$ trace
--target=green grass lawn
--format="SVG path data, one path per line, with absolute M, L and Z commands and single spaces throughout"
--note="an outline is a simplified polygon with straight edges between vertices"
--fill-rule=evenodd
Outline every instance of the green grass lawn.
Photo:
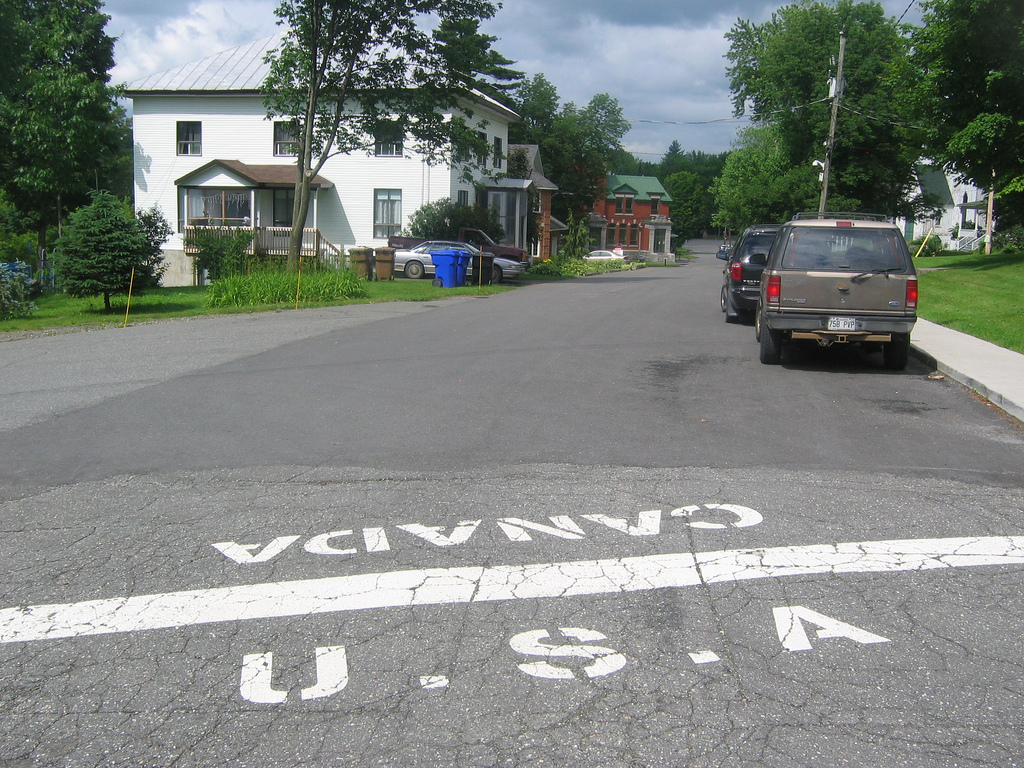
M 932 322 L 981 338 L 1008 349 L 1024 354 L 1024 254 L 991 254 L 967 253 L 915 259 L 920 288 L 919 315 Z
M 112 313 L 105 312 L 103 297 L 76 299 L 60 293 L 45 294 L 35 300 L 36 308 L 29 316 L 0 321 L 0 333 L 7 331 L 29 331 L 71 326 L 94 327 L 124 324 L 127 308 L 129 324 L 166 318 L 213 314 L 248 313 L 280 309 L 295 309 L 295 303 L 238 307 L 212 308 L 207 305 L 207 289 L 203 287 L 180 287 L 151 290 L 142 295 L 133 296 L 129 307 L 125 296 L 111 297 Z M 513 286 L 504 285 L 447 289 L 434 287 L 430 280 L 413 280 L 399 279 L 386 282 L 369 282 L 365 284 L 368 294 L 367 298 L 336 302 L 332 304 L 357 304 L 396 301 L 427 301 L 457 295 L 489 295 L 511 290 Z M 300 303 L 300 309 L 325 305 L 321 304 Z

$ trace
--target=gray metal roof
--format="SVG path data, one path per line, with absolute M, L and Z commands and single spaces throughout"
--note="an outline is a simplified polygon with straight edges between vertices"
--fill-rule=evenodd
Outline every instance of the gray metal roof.
M 263 61 L 266 53 L 279 45 L 280 36 L 276 34 L 207 57 L 199 61 L 154 74 L 127 84 L 126 90 L 130 96 L 134 92 L 206 92 L 229 91 L 258 91 L 269 70 L 269 65 Z

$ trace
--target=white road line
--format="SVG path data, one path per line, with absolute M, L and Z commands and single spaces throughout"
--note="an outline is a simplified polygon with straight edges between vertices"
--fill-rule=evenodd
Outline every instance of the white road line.
M 0 610 L 0 644 L 177 627 L 220 622 L 286 617 L 381 608 L 610 594 L 795 575 L 915 571 L 942 568 L 1024 564 L 1024 536 L 900 540 L 676 554 L 516 566 L 439 568 L 258 584 L 58 604 L 17 607 Z

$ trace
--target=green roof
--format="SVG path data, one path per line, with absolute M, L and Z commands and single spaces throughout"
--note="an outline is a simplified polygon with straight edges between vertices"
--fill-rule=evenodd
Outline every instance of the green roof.
M 650 201 L 652 195 L 660 196 L 662 202 L 672 202 L 671 198 L 659 180 L 655 177 L 619 175 L 609 174 L 607 178 L 607 192 L 606 199 L 614 200 L 617 195 L 625 194 L 632 195 L 639 201 Z
M 954 203 L 946 175 L 941 168 L 926 164 L 917 164 L 916 173 L 922 192 L 930 198 L 934 200 L 937 205 L 950 206 Z

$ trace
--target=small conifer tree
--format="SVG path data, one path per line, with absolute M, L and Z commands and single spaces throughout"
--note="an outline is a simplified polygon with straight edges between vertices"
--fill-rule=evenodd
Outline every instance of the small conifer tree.
M 151 220 L 143 227 L 116 197 L 104 190 L 91 194 L 91 203 L 79 209 L 70 216 L 58 246 L 58 275 L 61 287 L 74 297 L 103 296 L 106 311 L 111 311 L 110 297 L 115 294 L 127 294 L 135 268 L 135 285 L 139 287 L 153 286 L 159 278 L 160 260 L 155 258 L 153 240 L 164 235 L 166 228 L 154 227 Z

